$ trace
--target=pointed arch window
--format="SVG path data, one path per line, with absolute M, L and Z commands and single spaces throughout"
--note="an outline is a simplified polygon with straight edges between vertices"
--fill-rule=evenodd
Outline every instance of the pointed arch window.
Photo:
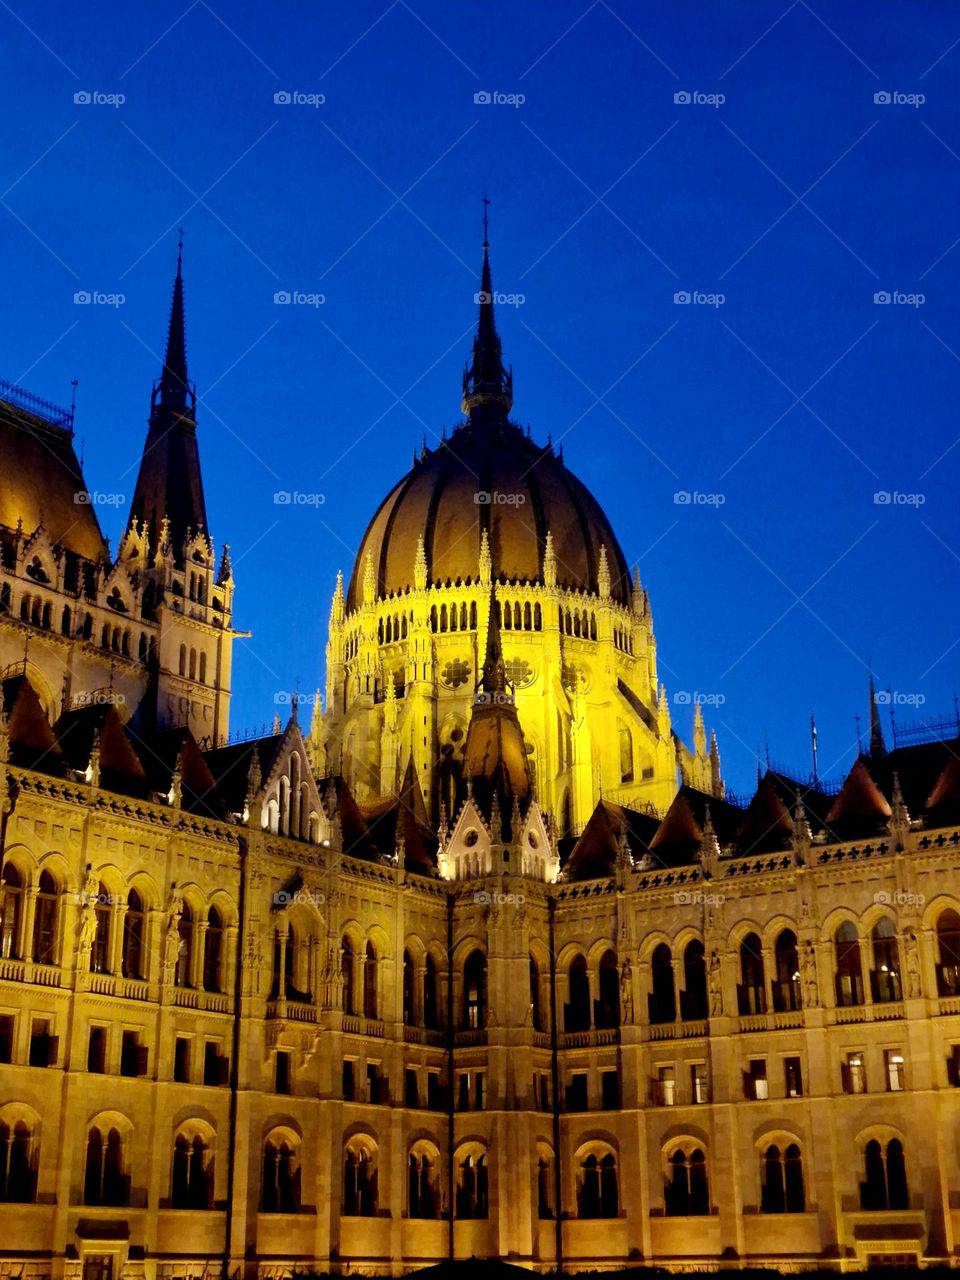
M 98 892 L 94 910 L 96 927 L 90 957 L 91 971 L 97 973 L 107 973 L 110 969 L 111 907 L 111 897 L 105 884 L 101 882 L 98 886 Z
M 105 1138 L 97 1126 L 89 1131 L 86 1150 L 84 1185 L 84 1204 L 91 1206 L 127 1206 L 129 1202 L 129 1178 L 125 1175 L 123 1146 L 119 1130 L 111 1127 Z
M 211 992 L 222 992 L 222 964 L 224 931 L 222 916 L 216 906 L 211 906 L 208 915 L 207 926 L 204 937 L 203 980 L 204 990 Z
M 424 1024 L 426 1028 L 435 1030 L 439 1028 L 439 1020 L 438 975 L 437 964 L 432 955 L 428 954 L 425 961 L 424 986 Z
M 598 972 L 599 998 L 595 1004 L 594 1015 L 594 1024 L 599 1029 L 619 1027 L 621 1015 L 620 1004 L 619 977 L 616 953 L 611 949 L 605 952 L 601 959 Z
M 699 939 L 693 939 L 687 945 L 684 951 L 684 990 L 681 996 L 681 1017 L 683 1021 L 697 1021 L 707 1019 L 707 992 L 705 954 L 704 945 Z
M 709 1214 L 709 1199 L 705 1153 L 699 1146 L 689 1150 L 677 1149 L 670 1158 L 665 1190 L 665 1208 L 668 1216 L 696 1216 Z
M 353 949 L 350 938 L 346 935 L 342 938 L 341 947 L 342 1006 L 344 1013 L 351 1015 L 356 1013 L 355 970 Z
M 365 950 L 363 973 L 363 1006 L 364 1018 L 375 1019 L 379 1018 L 378 1007 L 378 965 L 376 951 L 372 942 L 368 940 Z
M 805 1208 L 805 1200 L 801 1154 L 798 1146 L 792 1142 L 783 1151 L 775 1144 L 769 1145 L 763 1153 L 762 1162 L 761 1213 L 803 1213 Z
M 13 1125 L 0 1121 L 0 1202 L 13 1203 L 34 1203 L 36 1196 L 36 1173 L 37 1153 L 33 1136 L 26 1122 L 18 1119 Z
M 485 1154 L 469 1153 L 460 1160 L 458 1171 L 458 1184 L 456 1194 L 456 1217 L 460 1219 L 486 1219 L 488 1215 L 488 1170 Z
M 374 1153 L 366 1146 L 351 1142 L 345 1150 L 343 1169 L 343 1212 L 345 1216 L 376 1217 L 378 1206 L 378 1172 L 376 1168 Z
M 589 978 L 586 959 L 582 954 L 578 954 L 571 961 L 568 972 L 568 1001 L 564 1008 L 564 1030 L 569 1033 L 589 1030 L 591 1025 L 590 996 Z
M 464 966 L 464 1006 L 463 1027 L 470 1029 L 478 1029 L 486 1026 L 486 989 L 487 975 L 486 958 L 481 951 L 475 950 L 469 955 Z
M 188 901 L 184 902 L 178 928 L 180 943 L 175 973 L 175 985 L 182 987 L 192 986 L 194 941 L 195 937 L 195 923 L 193 910 Z
M 540 971 L 535 957 L 531 954 L 529 958 L 529 972 L 531 1019 L 533 1030 L 540 1032 L 544 1030 L 542 1010 Z
M 936 927 L 938 956 L 937 971 L 937 989 L 940 996 L 952 996 L 960 994 L 960 915 L 954 909 L 947 909 L 939 915 Z
M 871 992 L 874 1002 L 887 1003 L 902 1000 L 899 950 L 894 922 L 888 917 L 883 917 L 875 924 L 871 935 L 873 958 L 873 968 L 871 972 Z
M 853 921 L 845 921 L 837 929 L 834 940 L 836 972 L 835 977 L 837 1005 L 843 1007 L 861 1005 L 864 1001 L 859 934 Z
M 136 889 L 131 889 L 128 897 L 123 926 L 122 971 L 124 977 L 141 979 L 144 975 L 143 967 L 145 916 L 142 898 Z
M 172 1209 L 207 1210 L 213 1208 L 213 1195 L 212 1164 L 206 1144 L 199 1133 L 191 1139 L 181 1132 L 175 1139 L 172 1173 L 171 1194 L 171 1205 Z
M 0 925 L 0 957 L 5 958 L 19 958 L 21 945 L 21 926 L 23 910 L 24 887 L 23 878 L 16 866 L 9 862 L 4 866 L 0 879 L 2 886 Z
M 776 939 L 774 951 L 775 979 L 773 989 L 773 1000 L 775 1012 L 798 1011 L 802 1005 L 797 938 L 793 929 L 783 929 Z
M 436 1219 L 439 1215 L 439 1198 L 437 1184 L 438 1156 L 427 1151 L 411 1152 L 408 1158 L 408 1217 L 419 1219 Z
M 884 1147 L 879 1140 L 873 1139 L 867 1143 L 864 1152 L 864 1178 L 860 1185 L 861 1208 L 870 1211 L 903 1210 L 910 1208 L 903 1147 L 899 1139 L 893 1137 Z
M 51 965 L 56 964 L 57 942 L 57 922 L 59 899 L 56 881 L 48 870 L 43 870 L 40 875 L 35 910 L 33 937 L 33 959 L 35 963 Z
M 765 969 L 762 945 L 760 938 L 754 931 L 746 935 L 740 946 L 740 961 L 741 981 L 737 987 L 738 1003 L 738 1010 L 741 1016 L 747 1016 L 765 1013 L 767 1008 L 765 981 Z
M 649 1019 L 652 1024 L 662 1024 L 671 1023 L 676 1020 L 676 1002 L 672 954 L 669 945 L 662 943 L 655 948 L 651 958 L 651 991 L 648 999 Z
M 298 1152 L 289 1140 L 280 1137 L 264 1142 L 261 1188 L 261 1211 L 265 1213 L 280 1213 L 289 1214 L 298 1213 L 300 1209 L 300 1187 L 301 1183 Z
M 406 1026 L 415 1026 L 417 1013 L 415 996 L 416 974 L 413 958 L 409 950 L 405 949 L 403 955 L 403 1019 Z

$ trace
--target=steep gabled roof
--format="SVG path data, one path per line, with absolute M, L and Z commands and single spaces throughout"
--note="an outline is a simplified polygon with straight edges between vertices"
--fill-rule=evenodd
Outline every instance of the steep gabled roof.
M 8 721 L 11 761 L 22 767 L 49 773 L 60 773 L 63 766 L 62 750 L 50 725 L 36 692 L 25 675 L 16 675 L 1 682 L 4 711 Z
M 745 812 L 737 806 L 686 785 L 680 788 L 650 844 L 650 854 L 660 863 L 666 866 L 688 865 L 696 861 L 708 810 L 718 842 L 723 848 L 732 843 Z
M 952 751 L 925 803 L 926 815 L 931 825 L 944 825 L 960 823 L 960 757 Z
M 866 760 L 861 756 L 856 760 L 841 789 L 827 815 L 826 822 L 829 831 L 839 840 L 849 839 L 876 834 L 884 829 L 892 811 L 890 806 L 868 769 Z
M 103 789 L 125 795 L 145 797 L 150 791 L 146 770 L 126 731 L 121 717 L 112 703 L 100 703 L 63 712 L 53 728 L 69 767 L 83 772 L 89 764 L 95 738 L 99 741 L 100 784 Z
M 792 816 L 769 772 L 761 780 L 736 832 L 735 841 L 740 854 L 759 854 L 785 850 L 789 846 L 793 828 Z
M 151 789 L 164 795 L 170 792 L 174 770 L 179 760 L 182 786 L 181 807 L 186 811 L 220 819 L 226 818 L 228 810 L 206 758 L 190 730 L 184 727 L 163 731 L 146 739 L 135 738 L 141 758 L 146 767 Z
M 625 834 L 632 854 L 637 860 L 646 852 L 660 824 L 658 818 L 601 799 L 597 805 L 566 860 L 563 872 L 564 880 L 585 880 L 611 877 L 614 873 L 620 841 Z
M 261 778 L 266 778 L 272 767 L 283 738 L 283 734 L 271 734 L 266 736 L 209 750 L 203 753 L 204 759 L 216 783 L 221 796 L 230 812 L 242 813 L 246 802 L 248 778 L 253 754 L 257 755 Z

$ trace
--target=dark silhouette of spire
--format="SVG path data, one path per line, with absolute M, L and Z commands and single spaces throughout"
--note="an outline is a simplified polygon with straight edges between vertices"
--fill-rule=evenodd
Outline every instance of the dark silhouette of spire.
M 180 563 L 187 532 L 207 531 L 205 503 L 196 434 L 195 395 L 187 374 L 181 232 L 169 322 L 166 354 L 160 378 L 154 385 L 147 433 L 130 515 L 147 526 L 152 551 L 156 550 L 163 521 L 168 519 L 170 543 L 176 562 Z
M 886 753 L 886 748 L 881 726 L 879 708 L 877 701 L 872 669 L 869 675 L 869 701 L 870 731 L 869 756 L 874 760 L 882 758 Z
M 479 684 L 480 690 L 489 695 L 502 695 L 506 693 L 507 683 L 502 651 L 499 614 L 496 594 L 495 583 L 491 583 L 491 587 L 485 657 Z
M 484 406 L 492 406 L 502 417 L 509 413 L 513 402 L 512 370 L 506 370 L 503 364 L 501 343 L 496 330 L 494 314 L 494 298 L 490 265 L 487 208 L 490 201 L 484 196 L 484 232 L 481 286 L 476 298 L 479 304 L 479 315 L 477 333 L 473 343 L 472 362 L 464 372 L 462 408 L 473 419 L 475 410 Z
M 175 278 L 168 330 L 168 335 L 165 359 L 157 392 L 158 402 L 165 407 L 193 414 L 195 407 L 195 397 L 188 380 L 186 351 L 182 261 L 183 242 L 181 229 L 178 245 L 177 274 Z

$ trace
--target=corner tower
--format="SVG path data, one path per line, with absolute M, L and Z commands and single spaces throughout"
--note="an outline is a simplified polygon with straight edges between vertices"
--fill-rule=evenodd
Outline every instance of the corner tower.
M 188 726 L 198 740 L 217 746 L 228 735 L 233 630 L 232 615 L 234 582 L 228 545 L 224 545 L 218 562 L 208 528 L 197 437 L 195 388 L 188 378 L 181 234 L 163 367 L 152 392 L 148 427 L 128 524 L 116 565 L 137 581 L 143 618 L 158 626 L 150 689 L 138 715 L 146 727 L 166 728 Z

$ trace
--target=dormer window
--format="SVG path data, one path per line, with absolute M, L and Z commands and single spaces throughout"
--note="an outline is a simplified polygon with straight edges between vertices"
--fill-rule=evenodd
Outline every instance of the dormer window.
M 42 565 L 39 557 L 35 556 L 29 565 L 25 569 L 26 574 L 34 580 L 40 583 L 49 583 L 50 580 Z
M 127 607 L 123 600 L 118 588 L 115 586 L 111 592 L 106 602 L 107 606 L 118 612 L 127 612 Z

